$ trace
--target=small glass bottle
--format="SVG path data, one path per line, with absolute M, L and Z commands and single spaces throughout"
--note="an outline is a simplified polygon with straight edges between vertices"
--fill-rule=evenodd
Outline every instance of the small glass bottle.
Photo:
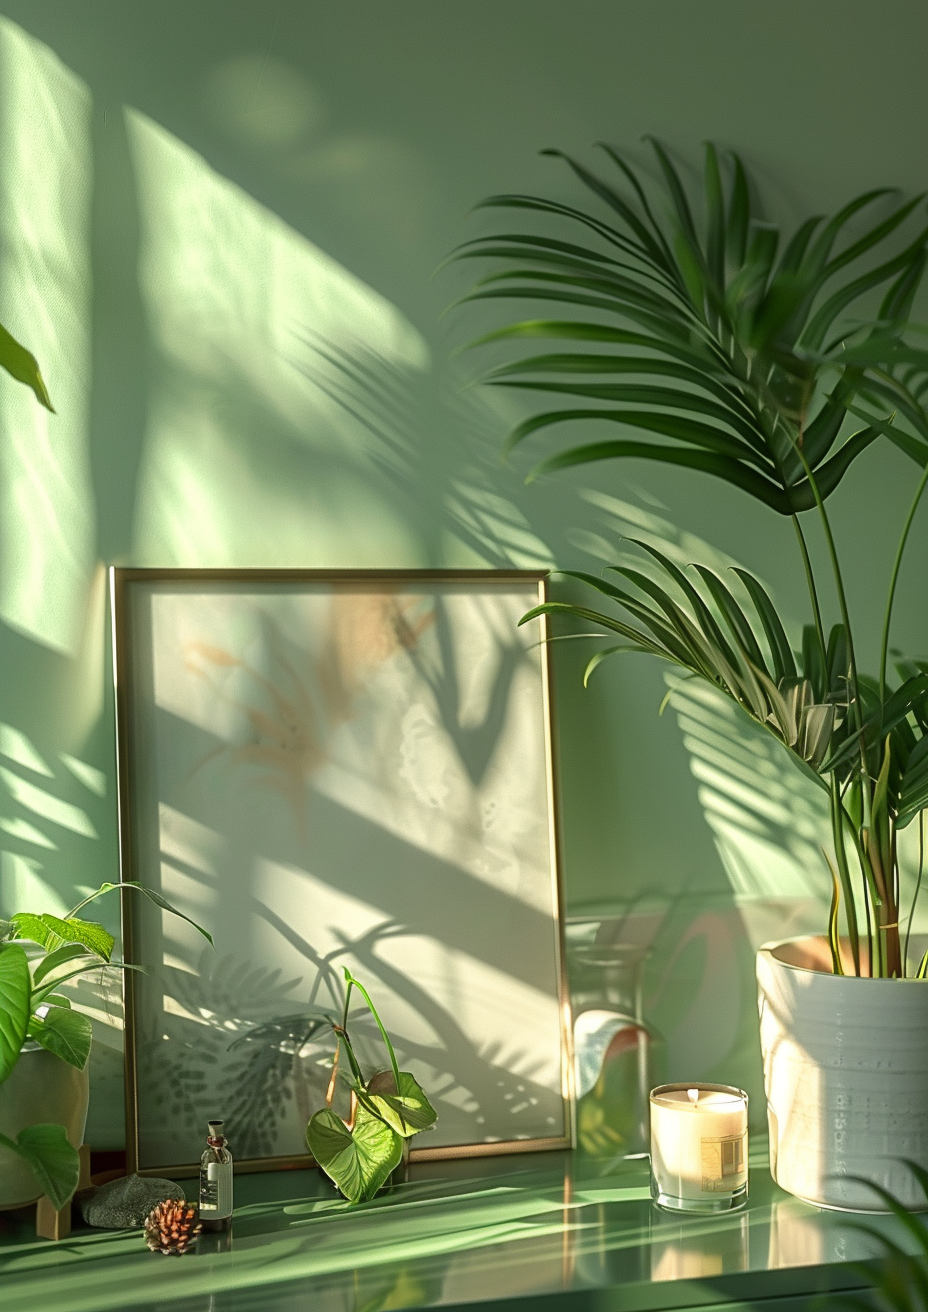
M 201 1156 L 199 1186 L 199 1213 L 204 1231 L 226 1231 L 231 1225 L 233 1206 L 233 1160 L 223 1133 L 223 1120 L 210 1120 L 208 1126 L 207 1147 Z

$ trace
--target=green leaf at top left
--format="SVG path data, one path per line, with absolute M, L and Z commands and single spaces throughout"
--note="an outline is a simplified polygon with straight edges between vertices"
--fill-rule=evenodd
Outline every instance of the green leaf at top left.
M 50 914 L 18 913 L 12 917 L 18 937 L 31 940 L 41 945 L 49 952 L 54 951 L 66 944 L 80 944 L 106 962 L 110 960 L 115 941 L 112 935 L 96 922 L 89 922 L 74 918 L 63 919 Z
M 28 960 L 22 947 L 11 944 L 0 950 L 0 1084 L 8 1077 L 16 1064 L 26 1035 L 30 1017 L 31 983 Z
M 55 412 L 36 358 L 0 323 L 0 366 L 14 378 L 31 388 L 38 401 L 49 411 Z
M 317 1163 L 335 1183 L 346 1198 L 353 1203 L 371 1200 L 403 1158 L 403 1139 L 381 1120 L 359 1105 L 353 1130 L 349 1130 L 341 1119 L 331 1109 L 324 1109 L 314 1115 L 308 1124 L 306 1136 L 309 1149 Z

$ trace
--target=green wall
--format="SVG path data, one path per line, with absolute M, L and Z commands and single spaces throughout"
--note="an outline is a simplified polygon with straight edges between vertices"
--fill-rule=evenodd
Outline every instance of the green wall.
M 719 485 L 650 466 L 594 467 L 523 487 L 524 466 L 500 467 L 497 453 L 516 403 L 462 384 L 477 371 L 477 357 L 446 363 L 451 349 L 497 320 L 477 309 L 439 318 L 468 280 L 466 270 L 431 273 L 455 244 L 488 229 L 469 209 L 488 193 L 523 190 L 577 200 L 566 169 L 537 152 L 550 144 L 587 155 L 600 138 L 631 150 L 650 131 L 694 163 L 706 137 L 743 152 L 777 217 L 790 222 L 884 183 L 912 192 L 924 183 L 928 11 L 919 0 L 701 0 L 342 0 L 156 0 L 0 0 L 0 316 L 40 354 L 60 414 L 46 424 L 23 391 L 0 379 L 0 780 L 0 897 L 7 911 L 27 899 L 54 907 L 116 872 L 113 735 L 104 579 L 107 564 L 339 566 L 600 565 L 622 552 L 621 535 L 642 532 L 688 559 L 739 563 L 759 573 L 798 626 L 806 611 L 793 540 L 778 519 Z M 772 750 L 725 710 L 689 690 L 659 719 L 664 672 L 638 657 L 605 669 L 584 693 L 580 644 L 564 644 L 557 656 L 565 879 L 570 911 L 629 911 L 629 930 L 655 941 L 647 992 L 668 1078 L 723 1078 L 759 1091 L 751 951 L 764 937 L 818 927 L 824 891 L 819 804 Z M 833 506 L 850 565 L 851 599 L 872 665 L 884 585 L 914 468 L 880 446 L 860 461 Z M 119 1140 L 116 1000 L 93 997 L 99 1020 L 92 1136 L 101 1147 Z M 897 643 L 914 654 L 928 650 L 924 579 L 928 516 L 921 516 L 901 586 Z M 335 347 L 371 367 L 364 384 L 321 356 Z

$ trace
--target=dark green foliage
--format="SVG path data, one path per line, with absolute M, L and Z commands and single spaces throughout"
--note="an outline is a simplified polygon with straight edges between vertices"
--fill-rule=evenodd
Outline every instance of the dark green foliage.
M 722 161 L 712 143 L 707 144 L 701 219 L 682 179 L 660 142 L 650 139 L 664 188 L 654 204 L 640 173 L 616 150 L 603 147 L 618 176 L 607 180 L 556 150 L 599 203 L 600 214 L 532 196 L 496 195 L 483 205 L 548 217 L 583 234 L 583 243 L 526 232 L 507 232 L 466 243 L 452 258 L 501 261 L 503 268 L 482 278 L 465 301 L 536 300 L 565 305 L 577 313 L 574 318 L 522 320 L 477 339 L 479 343 L 547 338 L 576 344 L 578 349 L 530 356 L 491 371 L 489 384 L 596 403 L 541 411 L 518 425 L 509 437 L 509 449 L 551 425 L 607 421 L 642 434 L 569 446 L 543 461 L 530 476 L 604 459 L 647 458 L 711 474 L 740 488 L 784 516 L 811 509 L 833 492 L 856 457 L 884 431 L 922 465 L 928 458 L 928 433 L 918 401 L 928 353 L 901 341 L 900 333 L 925 267 L 927 228 L 905 241 L 900 233 L 923 199 L 919 196 L 885 212 L 889 190 L 877 189 L 856 198 L 830 219 L 811 217 L 787 240 L 758 213 L 743 164 L 735 154 Z M 864 328 L 848 317 L 862 297 L 886 287 L 877 324 Z M 882 217 L 850 240 L 847 229 L 876 208 Z M 916 434 L 899 429 L 896 414 L 908 419 Z M 851 431 L 845 421 L 850 413 L 864 422 Z

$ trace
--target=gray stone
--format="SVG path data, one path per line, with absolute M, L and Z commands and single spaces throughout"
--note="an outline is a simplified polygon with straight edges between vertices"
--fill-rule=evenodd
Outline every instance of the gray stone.
M 168 1200 L 185 1200 L 185 1194 L 181 1186 L 175 1182 L 161 1178 L 134 1175 L 109 1182 L 80 1199 L 80 1211 L 85 1223 L 96 1228 L 115 1229 L 140 1228 L 155 1205 Z

